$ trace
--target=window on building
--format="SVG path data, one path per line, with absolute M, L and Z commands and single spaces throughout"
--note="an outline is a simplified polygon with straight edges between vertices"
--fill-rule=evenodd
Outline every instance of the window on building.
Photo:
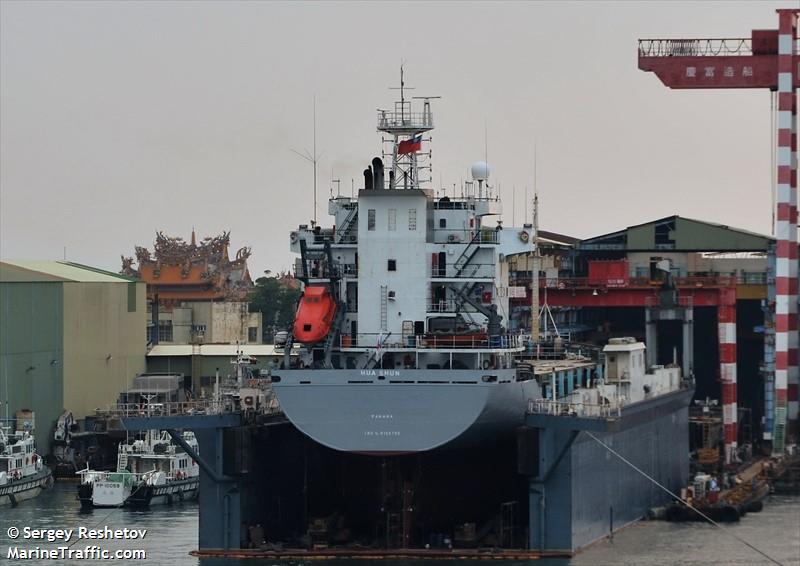
M 440 218 L 439 223 L 439 227 L 443 229 L 447 227 L 447 223 L 445 218 Z
M 396 271 L 396 260 L 394 259 L 388 259 L 388 271 Z
M 396 223 L 397 209 L 388 209 L 388 231 L 396 231 Z
M 368 209 L 367 228 L 370 231 L 374 231 L 375 229 L 376 212 L 375 209 Z
M 128 312 L 136 312 L 137 308 L 136 300 L 137 296 L 136 282 L 129 282 L 127 285 L 127 308 Z
M 253 343 L 257 343 L 258 341 L 258 327 L 249 327 L 248 330 L 248 342 Z
M 158 330 L 158 342 L 173 342 L 173 328 L 171 319 L 166 321 L 159 321 Z
M 417 227 L 417 208 L 413 208 L 408 210 L 408 227 L 409 231 L 416 231 Z

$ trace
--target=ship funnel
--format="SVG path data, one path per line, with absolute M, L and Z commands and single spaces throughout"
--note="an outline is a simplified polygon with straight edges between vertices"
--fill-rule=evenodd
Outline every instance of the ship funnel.
M 373 185 L 376 190 L 384 189 L 384 167 L 382 159 L 376 156 L 372 161 L 373 177 Z
M 365 184 L 364 185 L 365 190 L 373 190 L 373 177 L 371 169 L 368 167 L 363 171 Z

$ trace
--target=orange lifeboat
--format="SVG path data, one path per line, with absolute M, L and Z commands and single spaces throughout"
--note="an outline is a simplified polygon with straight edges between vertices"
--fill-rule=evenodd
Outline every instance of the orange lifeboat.
M 293 337 L 295 341 L 305 344 L 314 344 L 323 340 L 331 330 L 333 324 L 337 306 L 335 301 L 326 285 L 306 286 L 301 298 L 296 315 L 293 330 Z

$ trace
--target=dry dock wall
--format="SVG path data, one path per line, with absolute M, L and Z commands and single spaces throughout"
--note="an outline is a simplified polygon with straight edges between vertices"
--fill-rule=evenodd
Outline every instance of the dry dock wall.
M 574 552 L 611 532 L 645 516 L 651 507 L 662 505 L 671 500 L 667 494 L 584 432 L 571 430 L 567 427 L 548 427 L 538 429 L 540 469 L 547 470 L 548 464 L 557 462 L 544 481 L 531 480 L 529 507 L 530 526 L 529 537 L 531 550 Z M 614 432 L 589 432 L 668 489 L 676 493 L 687 483 L 689 474 L 688 405 L 691 398 L 691 389 L 666 396 L 671 399 L 646 401 L 625 410 Z

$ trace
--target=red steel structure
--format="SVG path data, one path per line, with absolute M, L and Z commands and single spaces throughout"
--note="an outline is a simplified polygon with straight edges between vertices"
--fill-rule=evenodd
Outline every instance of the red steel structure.
M 772 448 L 783 452 L 783 433 L 787 418 L 790 432 L 796 431 L 798 414 L 798 318 L 797 173 L 797 89 L 800 85 L 800 61 L 797 50 L 797 29 L 799 9 L 780 9 L 778 30 L 753 30 L 750 38 L 722 39 L 645 39 L 639 41 L 638 68 L 655 73 L 664 85 L 676 89 L 765 88 L 777 92 L 778 103 L 777 124 L 777 157 L 775 233 L 777 241 L 776 262 L 775 336 L 776 349 L 775 370 L 775 425 Z M 720 337 L 720 371 L 722 375 L 726 453 L 735 448 L 736 433 L 735 313 L 720 307 L 718 317 Z

